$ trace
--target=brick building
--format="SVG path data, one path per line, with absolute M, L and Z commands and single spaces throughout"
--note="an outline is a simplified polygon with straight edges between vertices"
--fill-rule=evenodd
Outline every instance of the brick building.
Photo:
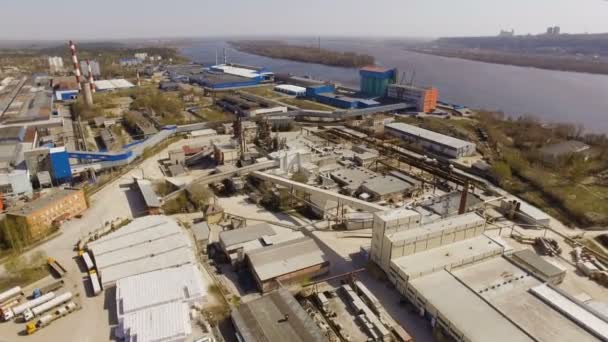
M 81 213 L 88 208 L 86 198 L 83 190 L 73 189 L 60 189 L 53 192 L 12 210 L 7 213 L 8 217 L 15 220 L 18 224 L 28 229 L 31 240 L 37 240 L 44 237 L 51 231 L 54 224 L 58 224 Z

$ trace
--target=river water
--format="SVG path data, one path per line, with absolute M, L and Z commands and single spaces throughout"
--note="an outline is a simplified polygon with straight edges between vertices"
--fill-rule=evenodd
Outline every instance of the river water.
M 584 125 L 587 130 L 599 133 L 608 133 L 608 76 L 556 71 L 501 65 L 421 54 L 407 51 L 401 45 L 380 41 L 341 39 L 334 39 L 322 42 L 324 48 L 370 54 L 376 58 L 377 64 L 398 68 L 400 73 L 406 70 L 408 82 L 415 70 L 414 83 L 421 85 L 431 85 L 437 87 L 442 101 L 465 105 L 470 107 L 504 111 L 507 115 L 516 116 L 530 114 L 549 122 L 566 122 Z M 307 75 L 321 79 L 337 81 L 347 86 L 359 86 L 358 70 L 268 58 L 244 53 L 228 48 L 228 61 L 265 67 L 274 72 L 288 72 L 298 75 Z M 207 40 L 194 43 L 182 49 L 183 54 L 195 61 L 206 64 L 215 63 L 215 49 L 219 49 L 220 63 L 222 59 L 222 49 L 227 46 L 225 40 Z

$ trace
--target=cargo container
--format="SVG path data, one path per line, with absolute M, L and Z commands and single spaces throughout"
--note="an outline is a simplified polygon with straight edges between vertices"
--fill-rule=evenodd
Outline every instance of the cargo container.
M 48 264 L 52 271 L 58 275 L 61 278 L 67 271 L 58 261 L 51 257 L 49 258 L 48 259 Z
M 82 257 L 88 272 L 94 268 L 94 266 L 93 262 L 88 252 L 84 251 L 86 252 L 83 252 Z
M 57 319 L 67 315 L 75 311 L 80 308 L 78 305 L 73 302 L 68 302 L 68 303 L 59 307 L 55 312 L 47 314 L 43 316 L 35 323 L 28 323 L 26 326 L 26 331 L 29 336 L 34 333 L 40 329 L 48 325 Z
M 94 295 L 98 295 L 101 291 L 102 290 L 99 279 L 97 273 L 93 270 L 89 272 L 89 275 L 92 288 Z
M 18 315 L 22 314 L 27 310 L 32 308 L 43 304 L 55 298 L 55 292 L 50 292 L 30 301 L 21 304 L 13 307 L 6 311 L 3 311 L 3 316 L 4 320 L 9 320 Z
M 11 301 L 15 298 L 23 294 L 20 286 L 16 286 L 12 288 L 1 293 L 0 294 L 0 304 L 5 304 L 3 303 Z

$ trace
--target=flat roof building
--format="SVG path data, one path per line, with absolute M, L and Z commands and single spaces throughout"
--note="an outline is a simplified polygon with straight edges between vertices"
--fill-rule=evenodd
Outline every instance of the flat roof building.
M 539 278 L 544 281 L 556 285 L 562 282 L 566 275 L 566 269 L 558 267 L 552 263 L 547 261 L 530 249 L 523 249 L 525 250 L 518 251 L 511 254 L 511 258 L 513 261 Z
M 235 328 L 238 340 L 250 342 L 274 341 L 305 342 L 327 342 L 328 340 L 323 334 L 315 322 L 306 312 L 288 290 L 282 288 L 258 299 L 242 304 L 232 311 L 231 317 Z
M 276 244 L 265 248 L 257 249 L 247 253 L 247 260 L 256 281 L 258 287 L 261 292 L 267 292 L 278 288 L 282 285 L 286 286 L 325 274 L 329 273 L 329 261 L 314 240 L 308 237 L 302 237 L 297 239 Z
M 158 196 L 155 192 L 150 181 L 145 179 L 136 179 L 136 183 L 139 190 L 141 194 L 147 209 L 149 215 L 157 215 L 161 213 L 161 203 Z
M 16 220 L 27 230 L 31 239 L 38 240 L 49 234 L 53 230 L 53 226 L 73 217 L 80 214 L 88 208 L 87 202 L 83 189 L 57 189 L 33 201 L 8 211 L 7 216 Z
M 433 112 L 437 107 L 438 96 L 439 97 L 437 88 L 431 87 L 420 87 L 408 84 L 392 84 L 387 86 L 387 97 L 398 100 L 404 101 L 415 105 L 417 111 L 427 113 Z
M 411 125 L 403 123 L 392 123 L 385 126 L 385 131 L 390 134 L 398 137 L 432 152 L 442 154 L 454 158 L 466 157 L 474 154 L 477 146 L 473 143 Z
M 285 84 L 283 85 L 278 85 L 274 87 L 275 91 L 284 93 L 289 95 L 298 96 L 305 96 L 306 94 L 306 89 L 307 88 L 294 85 Z

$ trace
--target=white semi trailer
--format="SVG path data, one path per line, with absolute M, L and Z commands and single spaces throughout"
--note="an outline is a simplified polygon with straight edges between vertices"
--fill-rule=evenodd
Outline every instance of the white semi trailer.
M 40 305 L 27 310 L 23 314 L 26 322 L 30 320 L 35 317 L 39 316 L 47 311 L 52 309 L 72 299 L 72 292 L 66 292 Z
M 19 315 L 32 308 L 38 306 L 47 302 L 55 298 L 55 292 L 50 292 L 37 298 L 13 307 L 3 312 L 3 316 L 4 320 L 8 321 L 14 317 Z

